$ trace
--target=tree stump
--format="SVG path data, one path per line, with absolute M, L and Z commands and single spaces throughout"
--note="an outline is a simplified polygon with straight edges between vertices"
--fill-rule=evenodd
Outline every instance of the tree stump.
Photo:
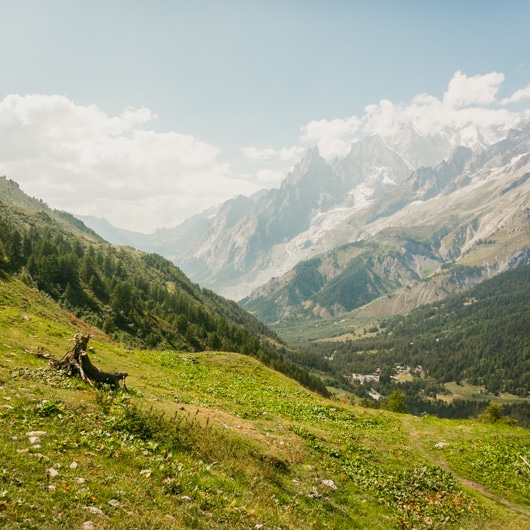
M 92 335 L 78 333 L 73 336 L 74 346 L 59 360 L 54 359 L 50 361 L 50 365 L 55 369 L 70 372 L 71 377 L 78 374 L 82 380 L 95 387 L 95 383 L 103 383 L 108 384 L 115 388 L 120 388 L 119 382 L 123 381 L 123 388 L 127 391 L 125 380 L 129 373 L 120 371 L 112 372 L 106 372 L 93 365 L 88 356 L 88 342 Z

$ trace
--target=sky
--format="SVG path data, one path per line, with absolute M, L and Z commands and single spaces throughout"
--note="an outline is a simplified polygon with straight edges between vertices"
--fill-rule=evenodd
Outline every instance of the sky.
M 106 219 L 117 227 L 148 233 L 160 227 L 172 227 L 195 214 L 235 196 L 277 186 L 308 149 L 318 145 L 321 154 L 329 160 L 347 153 L 352 142 L 368 134 L 388 132 L 410 122 L 424 135 L 442 126 L 473 124 L 486 136 L 509 128 L 530 117 L 530 3 L 526 0 L 398 0 L 45 0 L 0 0 L 2 35 L 0 47 L 0 174 L 17 182 L 25 192 L 45 201 L 50 207 Z

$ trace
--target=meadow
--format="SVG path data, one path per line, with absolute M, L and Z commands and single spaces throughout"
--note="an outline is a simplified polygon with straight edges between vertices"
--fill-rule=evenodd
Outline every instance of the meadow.
M 198 529 L 292 529 L 413 528 L 518 529 L 530 526 L 530 433 L 520 427 L 474 420 L 454 421 L 363 408 L 352 405 L 346 394 L 331 400 L 322 397 L 246 355 L 216 351 L 195 352 L 132 350 L 109 340 L 104 334 L 61 310 L 49 299 L 17 281 L 0 282 L 0 328 L 3 336 L 0 342 L 0 526 L 5 528 Z M 72 346 L 70 340 L 75 332 L 93 332 L 91 361 L 105 370 L 126 370 L 128 392 L 101 387 L 94 389 L 78 379 L 53 370 L 35 351 L 60 357 Z

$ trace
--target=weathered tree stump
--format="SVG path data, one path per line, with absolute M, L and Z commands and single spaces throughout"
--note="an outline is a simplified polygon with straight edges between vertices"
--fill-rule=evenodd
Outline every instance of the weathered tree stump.
M 125 379 L 129 373 L 120 371 L 112 372 L 106 372 L 93 365 L 88 356 L 88 342 L 92 334 L 85 334 L 78 333 L 73 336 L 74 346 L 60 359 L 51 359 L 50 364 L 54 369 L 70 372 L 70 376 L 79 375 L 82 380 L 95 387 L 95 383 L 103 383 L 108 384 L 115 388 L 120 388 L 119 382 L 123 381 L 123 388 L 127 390 Z

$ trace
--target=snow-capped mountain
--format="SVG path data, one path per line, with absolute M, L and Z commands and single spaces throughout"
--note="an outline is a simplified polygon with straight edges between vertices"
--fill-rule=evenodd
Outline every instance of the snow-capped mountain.
M 134 246 L 170 257 L 191 279 L 232 299 L 240 300 L 265 283 L 290 271 L 301 261 L 313 258 L 343 245 L 367 239 L 392 226 L 415 226 L 436 214 L 434 199 L 440 196 L 449 197 L 453 192 L 476 184 L 479 172 L 496 157 L 500 157 L 496 172 L 506 171 L 506 154 L 521 144 L 521 133 L 515 132 L 501 143 L 489 146 L 476 129 L 444 129 L 433 135 L 421 135 L 411 125 L 389 136 L 372 135 L 352 144 L 350 151 L 345 157 L 326 162 L 316 147 L 310 150 L 286 177 L 279 188 L 251 197 L 240 196 L 228 201 L 216 209 L 191 219 L 175 228 L 159 230 L 150 236 L 131 233 L 119 234 Z M 465 206 L 454 204 L 454 213 Z M 445 205 L 441 211 L 451 211 L 451 205 Z M 107 231 L 106 238 L 114 242 Z
M 320 245 L 314 258 L 298 264 L 285 274 L 256 289 L 241 304 L 265 322 L 272 323 L 289 318 L 327 317 L 356 309 L 378 299 L 367 311 L 374 315 L 391 314 L 442 298 L 449 293 L 460 291 L 496 274 L 530 262 L 530 126 L 520 131 L 512 131 L 506 139 L 479 152 L 463 147 L 456 149 L 452 157 L 431 168 L 419 168 L 391 191 L 383 194 L 333 226 L 325 235 L 326 245 Z
M 352 144 L 350 152 L 344 157 L 328 162 L 320 154 L 317 148 L 311 149 L 286 177 L 279 189 L 270 190 L 266 195 L 253 202 L 240 198 L 227 202 L 210 221 L 208 228 L 182 253 L 175 256 L 175 262 L 196 281 L 235 299 L 241 298 L 269 279 L 287 272 L 300 261 L 348 241 L 327 237 L 331 230 L 359 209 L 400 184 L 416 169 L 429 162 L 438 163 L 450 155 L 456 146 L 457 132 L 450 136 L 447 130 L 434 136 L 424 137 L 410 127 L 400 134 L 387 137 L 372 135 Z M 473 147 L 479 150 L 483 147 L 478 140 Z

